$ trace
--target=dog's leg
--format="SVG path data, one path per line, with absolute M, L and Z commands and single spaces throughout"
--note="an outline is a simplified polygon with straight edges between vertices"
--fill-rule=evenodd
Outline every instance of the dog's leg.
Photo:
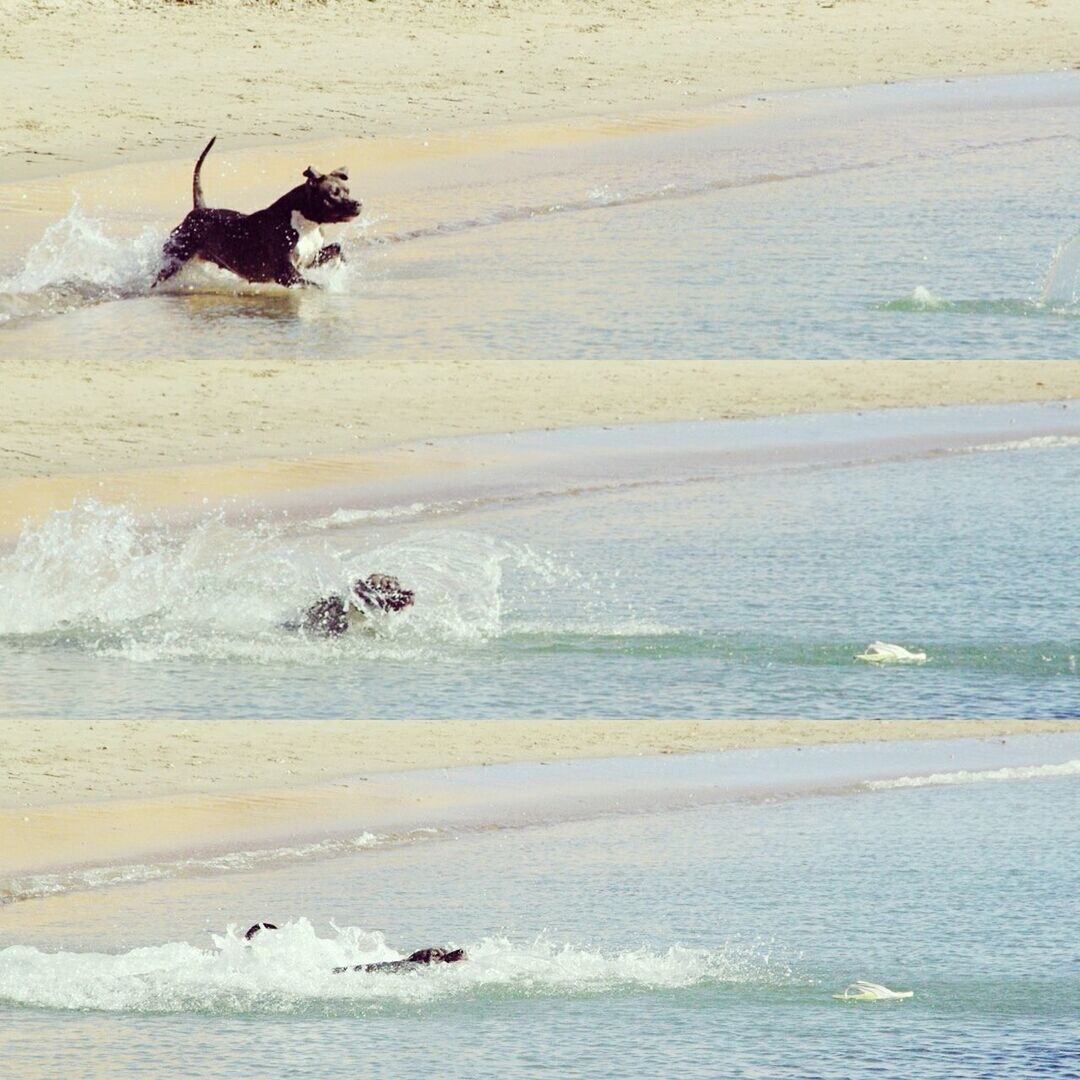
M 321 248 L 312 263 L 313 266 L 321 266 L 332 261 L 346 262 L 340 244 L 336 243 L 332 243 Z
M 154 282 L 152 287 L 167 280 L 176 274 L 196 253 L 198 249 L 198 240 L 193 230 L 186 228 L 182 225 L 170 235 L 163 248 L 163 264 Z
M 290 261 L 280 264 L 274 276 L 274 282 L 285 287 L 291 287 L 299 285 L 311 285 L 299 272 L 294 264 Z

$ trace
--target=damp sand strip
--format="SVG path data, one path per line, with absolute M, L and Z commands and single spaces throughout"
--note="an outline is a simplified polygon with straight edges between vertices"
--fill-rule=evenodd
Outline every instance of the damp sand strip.
M 6 720 L 0 726 L 7 777 L 0 816 L 0 879 L 73 867 L 316 841 L 366 830 L 376 834 L 417 828 L 481 808 L 498 823 L 490 788 L 458 770 L 466 767 L 870 743 L 908 742 L 1079 733 L 1080 721 L 971 720 L 967 721 L 606 721 L 602 720 L 349 722 L 301 721 L 157 721 Z M 531 795 L 525 788 L 502 798 L 506 806 L 519 808 Z M 617 784 L 607 794 L 632 795 Z
M 1043 434 L 1080 435 L 1073 399 L 1080 399 L 1080 362 L 832 362 L 590 363 L 529 364 L 522 372 L 478 364 L 435 410 L 435 389 L 409 366 L 376 393 L 395 398 L 370 414 L 390 418 L 396 432 L 372 430 L 349 450 L 320 442 L 317 425 L 302 415 L 312 390 L 302 372 L 281 372 L 285 382 L 268 399 L 296 405 L 295 423 L 311 438 L 304 455 L 259 457 L 254 443 L 216 448 L 188 428 L 141 426 L 139 446 L 92 458 L 93 468 L 73 468 L 86 440 L 108 443 L 100 425 L 127 422 L 102 400 L 64 424 L 62 410 L 54 419 L 74 443 L 34 440 L 34 454 L 49 452 L 49 460 L 0 455 L 0 539 L 14 537 L 25 523 L 40 524 L 50 513 L 87 499 L 182 517 L 226 506 L 248 510 L 328 512 L 361 499 L 368 508 L 495 493 L 515 493 L 525 483 L 549 483 L 574 464 L 573 482 L 640 476 L 644 467 L 702 461 L 702 454 L 784 454 L 793 461 L 836 460 L 841 444 L 873 446 L 874 454 L 961 449 L 1001 438 Z M 135 399 L 146 364 L 112 387 L 116 394 Z M 248 378 L 222 364 L 214 379 Z M 150 468 L 133 464 L 154 457 L 173 463 Z M 225 422 L 208 402 L 206 423 Z M 0 373 L 0 390 L 10 373 L 7 364 Z M 472 392 L 479 381 L 486 385 L 485 396 Z M 581 446 L 590 451 L 582 473 Z M 225 386 L 224 400 L 240 390 Z M 347 373 L 348 363 L 327 370 Z

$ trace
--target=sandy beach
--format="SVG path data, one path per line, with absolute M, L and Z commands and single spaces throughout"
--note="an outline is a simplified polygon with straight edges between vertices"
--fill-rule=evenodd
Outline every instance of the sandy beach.
M 1080 397 L 1080 362 L 836 362 L 656 363 L 616 360 L 600 363 L 530 363 L 526 365 L 430 360 L 412 365 L 347 358 L 332 366 L 316 361 L 264 368 L 241 362 L 171 359 L 131 366 L 103 361 L 80 365 L 77 375 L 65 358 L 32 358 L 8 358 L 0 372 L 0 394 L 20 404 L 19 418 L 4 432 L 0 455 L 0 532 L 14 533 L 25 519 L 35 521 L 81 497 L 131 503 L 149 508 L 200 505 L 205 498 L 256 497 L 286 490 L 409 476 L 417 469 L 413 454 L 388 448 L 416 440 L 490 432 L 922 406 L 1065 400 Z M 327 399 L 338 405 L 328 416 Z
M 1016 736 L 1080 731 L 1080 722 L 991 720 L 822 722 L 778 721 L 634 722 L 580 719 L 567 721 L 409 722 L 211 721 L 188 723 L 163 721 L 2 721 L 4 782 L 0 826 L 5 837 L 0 874 L 15 875 L 74 864 L 183 854 L 192 850 L 312 838 L 362 822 L 368 827 L 420 813 L 432 821 L 469 795 L 401 777 L 390 783 L 363 783 L 382 774 L 481 765 L 814 746 Z
M 334 139 L 367 140 L 371 157 L 438 131 L 467 144 L 520 124 L 598 128 L 690 126 L 725 100 L 774 91 L 915 79 L 1074 68 L 1080 64 L 1080 20 L 1069 0 L 915 3 L 726 4 L 621 2 L 607 5 L 519 0 L 503 3 L 36 3 L 1 0 L 0 90 L 11 105 L 0 119 L 0 226 L 19 252 L 70 204 L 69 175 L 118 166 L 141 169 L 153 215 L 186 188 L 192 148 L 213 132 L 238 151 Z M 250 357 L 190 357 L 162 342 L 159 356 L 133 364 L 58 352 L 31 326 L 1 337 L 0 396 L 8 403 L 0 428 L 0 532 L 6 537 L 87 495 L 147 510 L 415 474 L 405 442 L 476 433 L 941 405 L 1080 399 L 1080 361 L 825 361 L 651 362 L 621 355 L 601 362 L 534 362 L 511 366 L 477 357 L 428 358 L 404 365 L 391 354 L 341 355 L 333 365 L 300 355 L 287 366 Z M 305 795 L 301 787 L 359 773 L 577 757 L 685 753 L 740 748 L 1073 731 L 1074 722 L 774 722 L 319 723 L 123 722 L 106 718 L 97 722 L 3 721 L 2 873 L 282 834 L 304 819 L 313 829 L 338 820 L 343 806 L 323 790 Z M 94 210 L 124 205 L 112 172 L 85 183 Z M 242 189 L 244 177 L 232 176 L 222 190 Z

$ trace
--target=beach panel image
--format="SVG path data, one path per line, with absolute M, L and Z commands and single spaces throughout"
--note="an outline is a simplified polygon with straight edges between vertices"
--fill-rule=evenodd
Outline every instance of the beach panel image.
M 1075 358 L 1078 289 L 1071 190 L 1076 146 L 1071 121 L 1079 96 L 1072 76 L 1037 77 L 826 91 L 754 100 L 716 122 L 658 132 L 599 135 L 545 148 L 552 131 L 537 130 L 532 148 L 410 159 L 392 178 L 375 171 L 361 217 L 341 234 L 349 263 L 311 271 L 322 289 L 302 296 L 274 285 L 249 286 L 209 263 L 193 270 L 165 297 L 151 287 L 165 233 L 153 192 L 135 220 L 94 216 L 73 184 L 75 203 L 24 256 L 8 252 L 0 290 L 0 323 L 10 347 L 42 353 L 130 359 L 162 355 L 333 358 L 337 356 L 489 357 L 515 361 L 608 359 L 842 359 Z M 368 187 L 363 171 L 353 171 L 353 191 Z M 83 185 L 92 193 L 107 182 L 89 175 Z

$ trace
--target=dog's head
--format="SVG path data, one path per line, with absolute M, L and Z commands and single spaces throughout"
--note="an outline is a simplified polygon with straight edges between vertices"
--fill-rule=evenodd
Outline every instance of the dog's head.
M 394 612 L 402 610 L 413 605 L 415 596 L 414 592 L 403 587 L 397 578 L 391 575 L 373 574 L 366 579 L 360 579 L 352 585 L 352 601 L 362 610 L 371 611 Z
M 350 198 L 346 168 L 342 167 L 328 174 L 320 174 L 310 166 L 303 172 L 307 182 L 297 189 L 300 204 L 297 208 L 307 220 L 321 224 L 342 223 L 353 219 L 359 215 L 361 208 L 361 201 Z

